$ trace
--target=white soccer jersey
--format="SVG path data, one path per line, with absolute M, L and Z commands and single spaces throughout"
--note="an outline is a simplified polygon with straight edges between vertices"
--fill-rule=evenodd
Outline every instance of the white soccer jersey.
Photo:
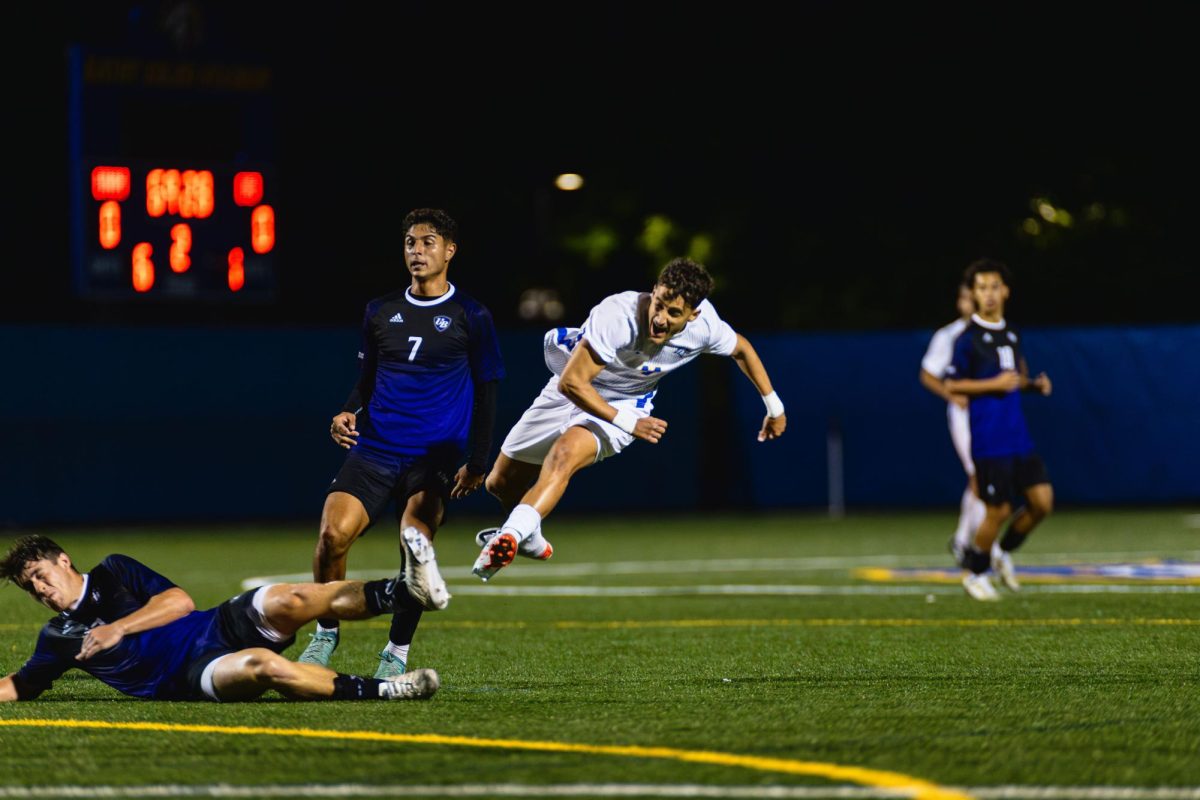
M 945 377 L 945 373 L 953 358 L 954 342 L 969 324 L 969 320 L 959 318 L 937 330 L 933 335 L 921 363 L 921 367 L 936 378 L 941 379 Z
M 736 348 L 737 335 L 730 325 L 722 320 L 709 300 L 702 300 L 698 307 L 699 315 L 663 345 L 657 345 L 647 340 L 647 293 L 628 291 L 607 297 L 593 308 L 582 328 L 560 328 L 549 332 L 546 337 L 546 364 L 556 375 L 560 375 L 572 351 L 582 336 L 606 366 L 592 382 L 593 387 L 607 400 L 626 397 L 640 397 L 652 394 L 661 378 L 704 353 L 730 356 Z
M 933 335 L 921 363 L 922 369 L 939 379 L 943 379 L 953 357 L 954 343 L 970 324 L 969 320 L 959 318 L 937 330 Z M 970 435 L 968 411 L 951 402 L 947 407 L 948 424 L 953 445 L 967 474 L 972 476 L 975 470 L 970 453 Z

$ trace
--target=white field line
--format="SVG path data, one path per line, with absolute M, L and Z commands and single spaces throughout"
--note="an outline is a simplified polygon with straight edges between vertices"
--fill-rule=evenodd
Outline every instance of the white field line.
M 910 797 L 910 792 L 858 786 L 731 786 L 683 784 L 603 784 L 520 784 L 382 785 L 363 784 L 209 785 L 166 784 L 137 786 L 94 785 L 36 786 L 0 786 L 0 798 L 42 798 L 65 797 L 77 798 L 274 797 L 518 797 L 575 798 L 599 797 L 726 798 L 819 800 L 823 798 L 843 798 L 849 800 Z M 1008 786 L 948 787 L 983 800 L 1200 800 L 1200 787 L 1060 786 Z
M 696 559 L 645 561 L 558 563 L 521 565 L 535 571 L 538 578 L 582 577 L 611 575 L 662 574 L 680 575 L 702 573 L 763 572 L 814 573 L 844 570 L 867 566 L 883 567 L 926 566 L 950 562 L 948 554 L 933 554 L 902 556 L 882 554 L 873 556 L 752 559 Z M 1122 559 L 1143 560 L 1163 557 L 1161 552 L 1141 551 L 1133 552 L 1089 553 L 1085 561 L 1078 553 L 1050 553 L 1023 560 L 1030 565 L 1106 563 Z M 301 582 L 312 580 L 310 572 L 249 577 L 243 581 L 243 588 L 248 589 L 275 582 Z M 394 576 L 395 569 L 387 570 L 349 570 L 346 578 L 364 580 Z M 445 579 L 474 579 L 469 567 L 441 566 L 440 571 Z M 1200 559 L 1200 550 L 1176 554 L 1177 559 Z M 513 566 L 522 564 L 520 559 Z

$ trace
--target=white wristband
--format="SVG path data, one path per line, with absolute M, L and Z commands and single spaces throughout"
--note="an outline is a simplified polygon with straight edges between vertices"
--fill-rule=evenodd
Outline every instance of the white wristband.
M 635 426 L 638 420 L 637 415 L 626 409 L 619 409 L 610 423 L 632 436 L 634 432 Z
M 767 411 L 767 415 L 773 419 L 784 415 L 784 405 L 774 390 L 769 394 L 762 397 Z

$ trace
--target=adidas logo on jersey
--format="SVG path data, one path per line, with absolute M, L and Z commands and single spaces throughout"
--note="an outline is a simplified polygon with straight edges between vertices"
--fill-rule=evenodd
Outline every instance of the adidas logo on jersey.
M 401 313 L 398 312 L 392 316 L 389 320 L 390 323 L 403 323 L 404 321 L 403 317 Z

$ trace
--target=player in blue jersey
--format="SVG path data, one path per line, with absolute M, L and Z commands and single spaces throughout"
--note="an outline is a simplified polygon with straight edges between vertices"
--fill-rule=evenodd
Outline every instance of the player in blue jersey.
M 314 580 L 324 582 L 344 579 L 348 552 L 354 541 L 376 522 L 392 498 L 397 504 L 404 579 L 425 610 L 445 609 L 450 597 L 437 565 L 432 540 L 443 519 L 447 500 L 468 495 L 481 485 L 489 464 L 498 382 L 505 372 L 490 311 L 448 281 L 447 270 L 458 248 L 456 222 L 441 209 L 415 209 L 404 218 L 404 260 L 411 277 L 410 286 L 367 303 L 361 330 L 360 377 L 343 408 L 332 420 L 329 433 L 335 442 L 349 451 L 326 496 L 313 563 Z M 375 675 L 380 678 L 403 673 L 422 608 L 397 611 Z M 327 666 L 338 642 L 338 620 L 323 618 L 300 660 Z
M 1035 449 L 1026 425 L 1019 391 L 1032 391 L 1048 396 L 1053 386 L 1044 372 L 1031 380 L 1018 333 L 1008 326 L 1003 314 L 1012 278 L 1005 263 L 981 258 L 968 266 L 963 281 L 971 287 L 976 310 L 967 329 L 956 339 L 952 361 L 946 371 L 945 387 L 949 392 L 968 395 L 972 455 L 980 496 L 986 505 L 986 514 L 975 533 L 974 541 L 963 554 L 964 588 L 975 599 L 994 600 L 999 598 L 986 574 L 992 566 L 992 547 L 1004 523 L 1008 525 L 1000 539 L 995 568 L 1005 586 L 1015 591 L 1019 588 L 1011 555 L 1053 509 L 1053 491 L 1045 465 Z
M 67 670 L 77 667 L 124 694 L 146 699 L 234 701 L 252 699 L 271 689 L 293 699 L 420 699 L 434 694 L 440 682 L 435 670 L 416 670 L 385 680 L 341 674 L 318 665 L 295 663 L 279 655 L 295 641 L 295 631 L 319 616 L 358 620 L 393 611 L 398 605 L 416 606 L 399 576 L 390 580 L 268 585 L 242 593 L 216 607 L 198 612 L 190 596 L 169 580 L 130 556 L 111 554 L 86 573 L 78 573 L 68 553 L 47 537 L 35 535 L 18 539 L 0 562 L 0 580 L 11 580 L 58 614 L 43 627 L 33 655 L 18 671 L 0 679 L 0 701 L 31 700 L 43 693 Z

